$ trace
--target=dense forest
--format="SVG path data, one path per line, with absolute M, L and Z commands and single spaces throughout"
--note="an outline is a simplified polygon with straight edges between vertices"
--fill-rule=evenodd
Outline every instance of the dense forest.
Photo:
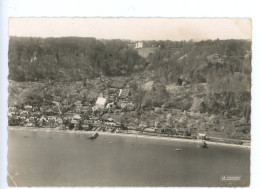
M 48 38 L 44 39 L 38 38 L 23 38 L 11 37 L 9 43 L 9 65 L 10 73 L 9 78 L 16 81 L 29 81 L 52 80 L 75 81 L 97 76 L 101 73 L 112 76 L 117 75 L 127 74 L 133 71 L 135 65 L 143 64 L 145 62 L 144 58 L 140 57 L 136 51 L 127 47 L 127 42 L 119 40 L 105 40 L 101 41 L 94 38 L 78 38 L 74 37 L 62 38 Z
M 251 71 L 251 64 L 250 66 L 251 57 L 245 58 L 246 54 L 251 50 L 251 42 L 242 40 L 214 40 L 202 41 L 198 42 L 188 41 L 175 42 L 171 41 L 144 41 L 145 48 L 157 47 L 155 51 L 145 58 L 140 56 L 137 50 L 128 46 L 132 42 L 125 40 L 98 40 L 94 38 L 79 38 L 75 37 L 57 38 L 29 38 L 11 37 L 9 43 L 9 79 L 17 81 L 29 81 L 52 80 L 61 81 L 75 81 L 93 77 L 103 74 L 110 76 L 128 75 L 135 72 L 146 70 L 152 70 L 156 72 L 156 76 L 168 82 L 173 82 L 184 74 L 189 75 L 194 82 L 204 82 L 209 81 L 212 77 L 209 78 L 208 75 L 222 78 L 221 71 L 224 75 L 236 72 L 245 73 L 250 75 Z M 209 65 L 205 57 L 215 53 L 228 56 L 229 58 L 228 64 L 220 65 Z M 223 73 L 224 69 L 227 73 Z

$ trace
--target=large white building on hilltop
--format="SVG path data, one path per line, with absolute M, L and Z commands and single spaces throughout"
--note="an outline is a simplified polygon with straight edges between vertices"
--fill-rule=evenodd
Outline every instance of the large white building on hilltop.
M 136 49 L 143 48 L 143 42 L 137 42 L 135 45 L 135 47 Z

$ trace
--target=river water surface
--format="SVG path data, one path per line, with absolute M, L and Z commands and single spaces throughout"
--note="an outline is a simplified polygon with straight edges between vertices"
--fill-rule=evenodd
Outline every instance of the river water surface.
M 8 171 L 10 176 L 7 177 L 10 186 L 54 186 L 248 186 L 250 182 L 250 148 L 245 148 L 231 147 L 227 146 L 211 145 L 206 149 L 198 148 L 196 143 L 190 143 L 175 141 L 169 141 L 157 139 L 151 139 L 120 136 L 113 136 L 101 135 L 94 141 L 87 139 L 90 135 L 86 134 L 68 133 L 55 133 L 35 131 L 24 131 L 8 130 Z M 222 180 L 222 176 L 238 176 L 240 180 L 234 181 L 230 181 Z M 181 148 L 183 151 L 176 151 L 175 148 Z

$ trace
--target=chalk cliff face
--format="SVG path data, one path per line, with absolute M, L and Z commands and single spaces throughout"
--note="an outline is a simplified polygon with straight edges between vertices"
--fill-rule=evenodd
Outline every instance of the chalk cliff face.
M 100 94 L 107 99 L 106 103 L 111 103 L 121 111 L 117 114 L 130 122 L 136 122 L 145 121 L 149 126 L 159 121 L 161 125 L 170 125 L 175 124 L 180 126 L 184 125 L 192 127 L 193 124 L 198 128 L 206 129 L 208 127 L 215 132 L 231 133 L 240 133 L 239 137 L 249 138 L 248 132 L 244 137 L 241 125 L 250 125 L 251 77 L 251 42 L 239 40 L 188 42 L 162 42 L 156 46 L 149 42 L 143 42 L 143 48 L 135 49 L 128 45 L 129 41 L 113 40 L 97 40 L 93 38 L 49 38 L 45 39 L 35 38 L 23 38 L 11 37 L 9 45 L 9 106 L 21 106 L 25 104 L 30 104 L 36 107 L 53 106 L 52 101 L 58 101 L 65 106 L 60 109 L 65 112 L 70 110 L 81 112 L 73 104 L 78 100 L 85 106 L 93 107 Z M 174 117 L 167 121 L 162 121 L 161 114 L 166 115 L 170 112 Z M 209 119 L 211 115 L 217 116 L 217 120 Z M 128 95 L 118 95 L 120 90 Z M 188 113 L 183 114 L 184 110 Z

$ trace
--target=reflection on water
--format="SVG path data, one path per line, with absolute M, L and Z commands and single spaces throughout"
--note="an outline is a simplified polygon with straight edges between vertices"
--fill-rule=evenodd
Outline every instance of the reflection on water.
M 8 149 L 8 171 L 18 186 L 248 186 L 250 178 L 250 149 L 218 146 L 211 146 L 206 149 L 198 148 L 196 144 L 172 141 L 116 136 L 104 136 L 100 135 L 96 140 L 87 140 L 88 136 L 84 134 L 53 133 L 29 131 L 21 131 L 9 130 Z M 235 182 L 221 181 L 223 175 L 241 176 L 240 180 Z M 14 186 L 12 181 L 8 176 L 8 181 L 9 185 Z M 183 149 L 177 152 L 176 149 Z

